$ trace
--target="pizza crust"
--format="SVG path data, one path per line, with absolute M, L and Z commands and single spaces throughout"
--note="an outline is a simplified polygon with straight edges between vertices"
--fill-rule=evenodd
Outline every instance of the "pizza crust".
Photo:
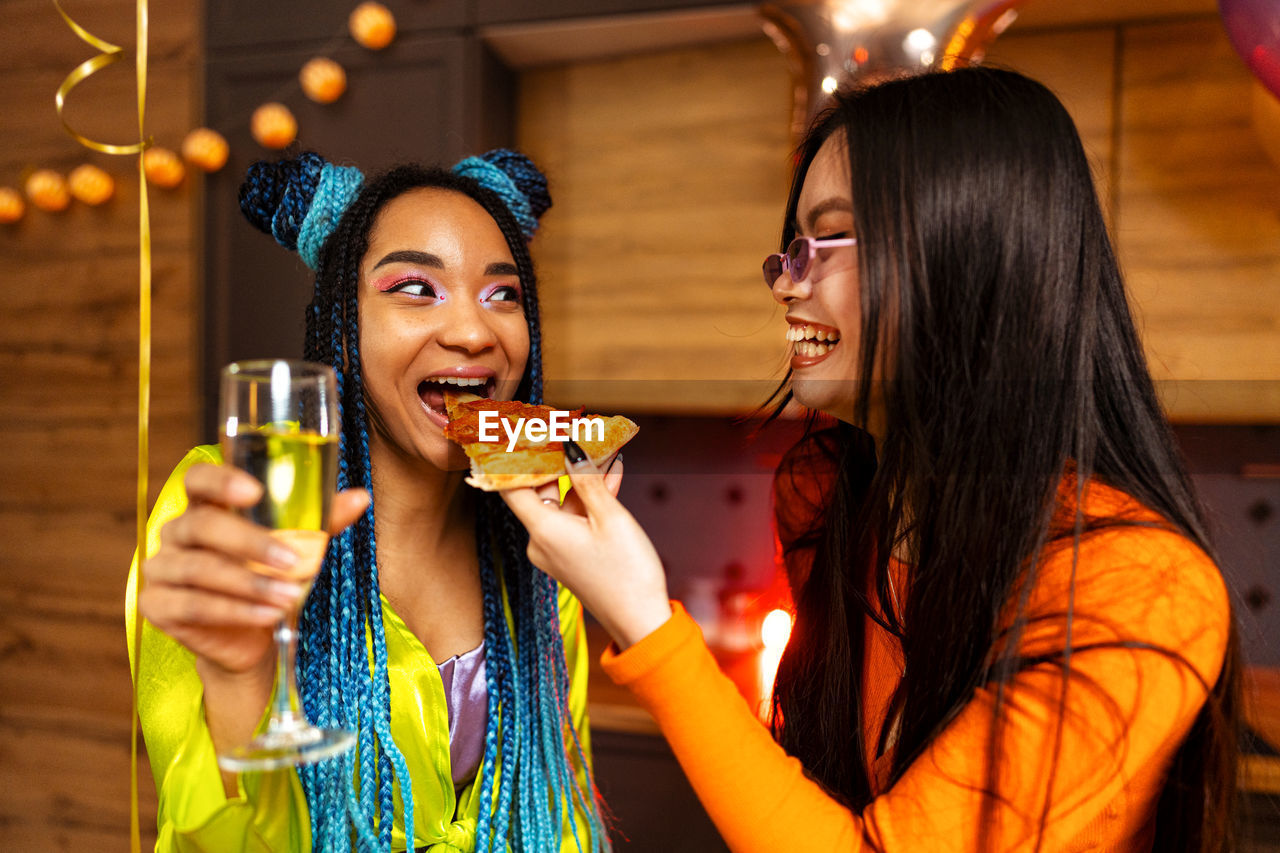
M 492 409 L 514 417 L 548 419 L 551 408 L 509 401 L 493 401 L 469 393 L 447 390 L 444 395 L 449 423 L 445 435 L 463 447 L 471 462 L 471 471 L 466 483 L 485 492 L 539 486 L 556 481 L 565 471 L 562 442 L 556 441 L 529 442 L 522 435 L 514 450 L 507 452 L 505 431 L 501 442 L 491 443 L 477 440 L 479 412 Z M 603 438 L 599 440 L 581 440 L 577 442 L 594 464 L 602 465 L 617 453 L 638 431 L 638 426 L 627 418 L 619 416 L 584 415 L 579 411 L 574 416 L 602 420 L 604 424 Z

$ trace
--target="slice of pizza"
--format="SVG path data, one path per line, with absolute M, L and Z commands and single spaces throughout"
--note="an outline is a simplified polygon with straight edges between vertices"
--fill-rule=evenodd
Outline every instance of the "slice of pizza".
M 638 432 L 638 425 L 623 416 L 585 415 L 582 409 L 569 412 L 547 406 L 489 399 L 464 392 L 445 390 L 445 401 L 448 420 L 445 435 L 463 448 L 471 463 L 471 474 L 465 482 L 486 491 L 539 486 L 556 480 L 565 473 L 562 437 L 573 439 L 596 465 L 600 465 L 609 459 Z

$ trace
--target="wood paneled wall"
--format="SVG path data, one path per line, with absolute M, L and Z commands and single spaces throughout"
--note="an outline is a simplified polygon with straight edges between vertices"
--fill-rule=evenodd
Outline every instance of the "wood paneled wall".
M 1113 233 L 1150 364 L 1172 419 L 1191 423 L 1276 422 L 1280 417 L 1280 165 L 1268 157 L 1253 112 L 1255 82 L 1232 49 L 1217 16 L 1193 16 L 1175 22 L 1142 22 L 1114 28 L 1021 34 L 1013 30 L 992 46 L 988 60 L 1019 68 L 1045 81 L 1061 95 L 1076 119 L 1097 167 L 1099 188 L 1108 205 Z
M 555 201 L 533 246 L 539 266 L 548 396 L 568 404 L 671 412 L 733 410 L 763 400 L 783 360 L 780 345 L 785 329 L 782 311 L 774 307 L 758 271 L 764 253 L 775 250 L 790 177 L 790 84 L 783 55 L 762 35 L 750 41 L 571 65 L 524 73 L 521 84 L 518 142 L 547 172 Z
M 1252 92 L 1257 85 L 1247 74 L 1215 20 L 1138 28 L 1125 33 L 1121 85 L 1123 99 L 1118 166 L 1119 220 L 1117 224 L 1121 254 L 1157 378 L 1170 381 L 1165 398 L 1172 411 L 1185 420 L 1280 420 L 1280 163 L 1267 158 L 1251 115 Z
M 783 320 L 757 282 L 761 257 L 777 247 L 790 143 L 768 119 L 787 110 L 787 69 L 771 43 L 761 40 L 535 70 L 522 77 L 520 144 L 549 168 L 557 201 L 535 246 L 542 273 L 549 377 L 581 381 L 592 399 L 634 409 L 745 410 L 758 403 L 781 365 Z M 1156 19 L 1170 11 L 1134 1 L 1108 11 L 1093 3 L 1093 15 L 1116 14 L 1101 24 L 1062 14 L 1063 4 L 1029 3 L 1025 19 L 1040 26 L 1020 31 L 1017 24 L 991 46 L 986 61 L 1022 70 L 1056 89 L 1074 115 L 1092 159 L 1155 377 L 1173 419 L 1185 422 L 1276 422 L 1280 415 L 1280 164 L 1267 157 L 1252 115 L 1254 81 L 1203 0 L 1185 0 L 1172 21 Z
M 48 0 L 5 2 L 0 23 L 0 185 L 19 186 L 29 169 L 48 166 L 65 174 L 81 162 L 94 162 L 116 176 L 117 196 L 100 209 L 77 204 L 61 215 L 30 209 L 19 223 L 0 227 L 0 440 L 6 451 L 0 458 L 0 740 L 0 850 L 128 850 L 130 685 L 123 620 L 124 586 L 133 545 L 136 447 L 139 239 L 136 159 L 96 154 L 77 144 L 63 129 L 54 110 L 54 93 L 68 72 L 97 52 L 72 34 Z M 190 175 L 178 190 L 150 189 L 154 284 L 152 492 L 195 437 L 197 313 L 193 210 L 199 179 Z M 147 129 L 159 144 L 176 149 L 186 131 L 199 123 L 200 5 L 196 0 L 151 5 Z M 68 98 L 67 114 L 77 129 L 96 140 L 125 143 L 137 137 L 132 55 L 82 84 Z M 132 50 L 136 5 L 130 0 L 64 4 L 67 12 L 93 34 Z M 140 765 L 144 849 L 154 844 L 155 789 L 144 759 Z

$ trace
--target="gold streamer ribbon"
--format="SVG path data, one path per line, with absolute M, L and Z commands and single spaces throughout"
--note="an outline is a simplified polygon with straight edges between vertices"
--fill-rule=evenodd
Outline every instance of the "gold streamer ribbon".
M 148 34 L 148 0 L 136 0 L 136 73 L 138 120 L 138 143 L 118 145 L 96 142 L 76 132 L 67 121 L 63 113 L 66 97 L 74 87 L 91 75 L 119 60 L 123 53 L 122 49 L 90 34 L 65 13 L 57 0 L 52 1 L 58 13 L 76 35 L 101 53 L 77 66 L 65 79 L 55 94 L 56 111 L 66 131 L 83 146 L 107 154 L 136 155 L 139 179 L 139 232 L 140 238 L 138 416 L 138 449 L 136 511 L 137 574 L 132 605 L 135 616 L 134 632 L 130 639 L 130 653 L 136 668 L 140 668 L 139 652 L 142 619 L 137 613 L 137 596 L 143 582 L 143 566 L 146 549 L 145 524 L 147 518 L 151 344 L 151 242 L 147 185 L 143 153 L 153 143 L 145 134 L 145 112 Z M 132 692 L 130 793 L 131 815 L 131 851 L 141 853 L 138 788 L 138 721 L 137 678 L 135 673 Z

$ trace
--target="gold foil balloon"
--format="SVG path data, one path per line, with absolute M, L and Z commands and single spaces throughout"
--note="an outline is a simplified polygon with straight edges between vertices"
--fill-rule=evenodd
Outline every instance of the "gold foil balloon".
M 788 58 L 795 83 L 793 130 L 798 136 L 834 90 L 886 77 L 900 76 L 980 61 L 986 46 L 1014 20 L 1019 0 L 812 0 L 808 2 L 766 3 L 758 7 L 769 35 Z

